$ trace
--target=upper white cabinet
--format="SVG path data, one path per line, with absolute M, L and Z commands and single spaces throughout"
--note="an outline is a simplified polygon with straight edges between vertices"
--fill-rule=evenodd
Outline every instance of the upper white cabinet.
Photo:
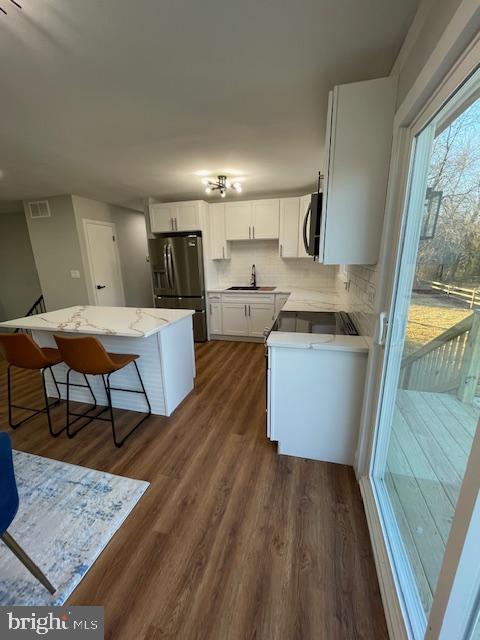
M 198 230 L 201 228 L 200 211 L 202 203 L 199 201 L 194 201 L 190 202 L 181 202 L 177 203 L 175 214 L 175 223 L 176 231 L 189 231 Z
M 150 204 L 150 215 L 151 231 L 154 233 L 163 233 L 171 231 L 193 231 L 202 229 L 201 210 L 204 205 L 203 201 L 184 201 L 186 202 L 166 203 Z
M 151 229 L 153 233 L 160 233 L 174 230 L 174 205 L 170 204 L 150 204 L 150 219 Z
M 225 214 L 226 240 L 247 240 L 270 239 L 278 239 L 279 235 L 279 213 L 280 201 L 277 199 L 241 202 L 225 203 Z
M 228 240 L 247 240 L 252 238 L 252 202 L 233 202 L 225 204 L 225 216 L 226 238 Z
M 253 239 L 279 239 L 279 213 L 280 201 L 277 199 L 261 200 L 252 202 L 252 231 Z
M 391 148 L 396 94 L 396 81 L 393 77 L 336 86 L 330 94 L 325 147 L 326 159 L 319 262 L 326 264 L 375 264 L 378 259 L 383 223 Z
M 280 222 L 279 245 L 279 256 L 283 258 L 312 258 L 305 252 L 303 240 L 303 222 L 302 205 L 306 209 L 310 200 L 310 195 L 303 198 L 294 197 L 290 198 L 284 198 L 280 200 Z
M 225 204 L 223 203 L 208 204 L 208 212 L 210 235 L 210 259 L 225 259 L 230 257 L 230 253 L 229 246 L 226 239 L 225 216 Z

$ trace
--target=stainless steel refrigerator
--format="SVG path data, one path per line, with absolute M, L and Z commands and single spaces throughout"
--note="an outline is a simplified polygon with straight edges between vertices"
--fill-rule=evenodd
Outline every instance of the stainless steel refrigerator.
M 149 254 L 152 273 L 155 304 L 156 308 L 187 309 L 192 309 L 196 312 L 193 317 L 194 335 L 195 341 L 205 341 L 207 337 L 205 289 L 202 236 L 199 232 L 182 234 L 180 233 L 167 236 L 159 235 L 154 239 L 149 239 Z

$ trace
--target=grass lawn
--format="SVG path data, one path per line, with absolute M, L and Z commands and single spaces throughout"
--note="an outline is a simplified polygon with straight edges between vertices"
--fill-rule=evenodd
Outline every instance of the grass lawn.
M 407 330 L 407 339 L 405 347 L 405 355 L 413 352 L 471 314 L 472 310 L 462 307 L 462 303 L 454 301 L 445 296 L 435 295 L 413 294 L 412 302 L 409 309 L 409 314 Z

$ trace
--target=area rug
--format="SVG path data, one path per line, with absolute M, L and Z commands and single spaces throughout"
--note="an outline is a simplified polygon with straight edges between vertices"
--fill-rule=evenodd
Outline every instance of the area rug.
M 148 487 L 149 483 L 109 474 L 25 453 L 14 451 L 14 464 L 20 500 L 20 507 L 16 517 L 8 531 L 38 565 L 57 589 L 53 596 L 36 580 L 6 546 L 0 540 L 0 605 L 62 605 L 90 568 L 127 517 Z

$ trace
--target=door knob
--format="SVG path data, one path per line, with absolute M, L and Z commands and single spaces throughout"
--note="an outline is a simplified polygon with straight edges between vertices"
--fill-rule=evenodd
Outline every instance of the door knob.
M 96 289 L 99 290 L 106 288 L 106 285 L 96 285 Z

